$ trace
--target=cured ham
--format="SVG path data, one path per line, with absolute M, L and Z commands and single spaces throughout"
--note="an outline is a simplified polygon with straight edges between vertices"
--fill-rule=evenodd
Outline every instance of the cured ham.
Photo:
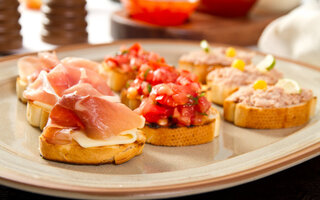
M 83 96 L 79 95 L 75 92 L 63 96 L 52 109 L 47 126 L 45 127 L 44 136 L 49 143 L 58 144 L 66 144 L 71 142 L 72 138 L 72 132 L 76 130 L 81 130 L 90 138 L 100 140 L 104 140 L 120 134 L 121 132 L 129 130 L 143 127 L 145 121 L 143 117 L 134 112 L 124 105 L 120 103 L 111 102 L 102 96 L 89 96 L 91 95 Z M 46 130 L 46 129 L 50 129 L 50 131 Z
M 35 56 L 26 56 L 18 60 L 18 70 L 21 81 L 22 80 L 28 83 L 32 82 L 37 78 L 41 71 L 45 71 L 48 72 L 52 69 L 58 64 L 60 63 L 60 62 L 55 53 L 56 52 L 49 53 L 51 52 L 42 52 Z
M 59 64 L 48 73 L 46 71 L 42 71 L 38 77 L 33 83 L 29 85 L 28 89 L 24 93 L 24 97 L 29 100 L 33 101 L 37 101 L 51 105 L 54 105 L 62 95 L 75 91 L 74 87 L 80 88 L 79 84 L 84 85 L 82 86 L 91 85 L 94 89 L 94 94 L 106 95 L 110 96 L 114 95 L 114 94 L 107 85 L 105 80 L 95 71 L 70 64 L 68 65 Z M 86 89 L 82 89 L 83 92 Z
M 100 64 L 98 63 L 87 59 L 75 57 L 67 57 L 63 59 L 62 58 L 61 62 L 64 66 L 71 67 L 75 67 L 87 69 L 97 72 L 99 72 Z

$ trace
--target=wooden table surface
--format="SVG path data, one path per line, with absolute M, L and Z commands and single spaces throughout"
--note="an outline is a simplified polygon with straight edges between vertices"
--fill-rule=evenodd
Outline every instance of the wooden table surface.
M 254 199 L 289 199 L 320 200 L 320 156 L 319 156 L 296 166 L 275 174 L 256 181 L 230 188 L 218 191 L 195 195 L 176 199 L 189 199 L 193 198 L 200 199 Z M 88 29 L 89 35 L 89 42 L 94 43 L 109 42 L 113 40 L 110 33 L 110 23 L 109 19 L 112 12 L 120 7 L 117 3 L 112 2 L 104 3 L 107 1 L 99 0 L 88 1 L 89 16 L 88 17 L 89 25 Z M 41 25 L 41 19 L 39 19 L 39 13 L 34 11 L 23 11 L 23 15 L 21 20 L 22 26 L 22 34 L 24 37 L 24 48 L 13 53 L 19 53 L 52 49 L 54 46 L 43 43 L 40 39 Z M 18 190 L 4 186 L 0 186 L 0 199 L 41 199 L 56 199 L 58 198 L 40 195 Z M 32 20 L 32 25 L 26 22 Z M 94 14 L 90 14 L 90 10 L 93 11 Z M 99 28 L 99 32 L 94 31 Z

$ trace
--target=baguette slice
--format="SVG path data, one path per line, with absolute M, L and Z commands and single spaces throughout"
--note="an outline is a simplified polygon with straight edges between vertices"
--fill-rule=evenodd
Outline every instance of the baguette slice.
M 133 110 L 137 108 L 138 108 L 141 103 L 141 99 L 139 95 L 137 98 L 131 99 L 127 97 L 127 89 L 123 88 L 125 89 L 122 89 L 121 94 L 120 92 L 121 103 L 125 104 L 127 106 L 131 109 Z
M 210 109 L 211 115 L 210 120 L 203 124 L 203 125 L 187 127 L 178 127 L 174 128 L 166 127 L 160 127 L 154 128 L 147 125 L 143 128 L 141 130 L 146 136 L 147 139 L 146 142 L 154 145 L 163 146 L 182 146 L 195 145 L 207 143 L 212 141 L 215 137 L 219 135 L 220 123 L 220 116 L 218 111 L 213 108 Z
M 39 139 L 40 149 L 40 153 L 43 158 L 50 160 L 67 163 L 78 164 L 93 164 L 95 165 L 109 163 L 121 164 L 131 159 L 136 156 L 141 154 L 146 140 L 145 136 L 140 132 L 142 131 L 137 130 L 137 139 L 134 143 L 105 146 L 84 148 L 79 145 L 75 140 L 72 140 L 72 143 L 63 145 L 53 144 L 48 143 L 43 135 L 40 135 Z
M 45 126 L 47 123 L 50 112 L 52 108 L 50 105 L 45 104 L 38 102 L 27 101 L 27 120 L 31 126 L 38 127 L 42 130 Z
M 198 78 L 199 82 L 204 83 L 206 83 L 206 78 L 208 73 L 214 70 L 214 69 L 223 67 L 225 66 L 219 65 L 203 65 L 205 64 L 197 65 L 190 62 L 180 61 L 179 62 L 179 68 L 182 69 L 189 71 L 195 74 Z
M 23 103 L 27 103 L 27 98 L 26 100 L 23 96 L 23 93 L 26 89 L 28 87 L 28 83 L 27 82 L 22 80 L 18 77 L 16 80 L 16 92 L 18 99 L 20 99 Z
M 111 89 L 112 90 L 116 92 L 120 92 L 125 87 L 128 80 L 131 80 L 135 78 L 136 74 L 135 72 L 124 72 L 117 68 L 113 68 L 109 67 L 106 63 L 103 62 L 102 64 L 103 68 L 101 74 L 106 74 L 107 78 L 108 76 L 107 83 L 108 85 Z
M 224 119 L 228 121 L 233 123 L 238 126 L 247 128 L 266 129 L 271 129 L 286 128 L 298 126 L 302 125 L 308 122 L 311 117 L 315 115 L 316 103 L 317 99 L 318 98 L 314 97 L 306 102 L 296 105 L 286 107 L 282 108 L 261 108 L 249 106 L 231 101 L 227 100 L 223 103 L 224 111 Z
M 219 105 L 223 105 L 225 99 L 233 93 L 237 91 L 240 88 L 237 86 L 227 86 L 219 84 L 213 83 L 212 81 L 208 80 L 207 85 L 208 85 L 207 96 L 208 100 L 214 103 Z

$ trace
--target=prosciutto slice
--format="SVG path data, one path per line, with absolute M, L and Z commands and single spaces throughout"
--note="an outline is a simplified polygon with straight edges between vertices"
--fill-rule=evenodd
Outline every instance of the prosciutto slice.
M 91 85 L 96 91 L 93 93 L 98 93 L 101 95 L 106 95 L 111 96 L 115 94 L 111 90 L 107 85 L 105 80 L 95 71 L 88 69 L 72 65 L 67 65 L 59 64 L 48 73 L 46 71 L 42 71 L 38 77 L 27 89 L 24 93 L 24 97 L 29 100 L 33 101 L 37 101 L 51 105 L 54 105 L 61 96 L 71 91 L 74 91 L 73 87 L 79 84 L 85 84 L 82 86 Z
M 62 58 L 61 62 L 64 66 L 71 67 L 75 67 L 82 68 L 90 70 L 97 72 L 99 72 L 100 64 L 98 63 L 87 59 L 75 57 L 67 57 L 63 59 Z
M 27 56 L 23 57 L 18 60 L 18 70 L 20 79 L 26 82 L 32 82 L 37 78 L 41 71 L 45 71 L 48 72 L 52 69 L 60 62 L 55 53 L 55 52 L 49 53 L 51 52 L 42 52 L 35 56 Z
M 44 136 L 48 142 L 56 144 L 66 144 L 71 142 L 72 138 L 71 130 L 83 130 L 86 135 L 90 138 L 104 140 L 117 135 L 124 131 L 143 127 L 145 122 L 144 118 L 134 112 L 123 104 L 109 101 L 105 96 L 94 96 L 90 95 L 84 96 L 79 95 L 75 92 L 63 96 L 53 108 L 50 114 L 48 123 L 45 129 L 51 129 L 43 132 L 46 134 Z

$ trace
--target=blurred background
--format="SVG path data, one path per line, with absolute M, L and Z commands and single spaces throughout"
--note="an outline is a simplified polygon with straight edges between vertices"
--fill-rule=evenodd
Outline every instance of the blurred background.
M 302 61 L 315 65 L 319 65 L 320 51 L 320 32 L 319 27 L 320 11 L 319 0 L 284 0 L 280 1 L 272 0 L 120 0 L 18 0 L 2 0 L 0 19 L 0 53 L 5 54 L 20 53 L 24 52 L 48 50 L 60 45 L 79 43 L 89 43 L 93 44 L 111 42 L 118 39 L 133 38 L 169 38 L 199 40 L 205 39 L 211 42 L 250 47 L 269 53 Z M 11 40 L 16 42 L 21 40 L 21 44 L 9 45 L 9 31 Z M 14 29 L 11 22 L 16 19 L 20 25 L 16 24 Z M 19 14 L 13 14 L 12 9 L 18 8 Z M 12 35 L 12 30 L 15 30 L 15 39 Z M 21 28 L 20 37 L 16 34 Z M 19 2 L 15 8 L 13 2 Z M 7 25 L 10 18 L 11 25 Z M 11 12 L 5 14 L 5 10 Z

